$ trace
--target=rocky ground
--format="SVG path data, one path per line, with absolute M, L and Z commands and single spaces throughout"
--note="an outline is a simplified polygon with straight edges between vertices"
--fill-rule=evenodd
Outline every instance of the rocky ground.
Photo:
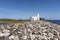
M 19 23 L 7 25 L 0 25 L 0 40 L 60 40 L 60 30 L 59 32 L 60 28 L 60 25 L 55 24 L 45 21 L 44 21 L 40 20 L 42 21 L 37 21 L 25 22 L 22 24 Z

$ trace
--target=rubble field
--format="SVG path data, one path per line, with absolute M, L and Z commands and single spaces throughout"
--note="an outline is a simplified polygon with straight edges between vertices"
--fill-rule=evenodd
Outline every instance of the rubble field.
M 19 23 L 6 25 L 0 25 L 0 40 L 60 40 L 60 30 L 59 32 L 60 28 L 60 25 L 54 24 L 50 22 L 39 20 L 41 21 L 37 21 L 25 22 L 23 24 Z

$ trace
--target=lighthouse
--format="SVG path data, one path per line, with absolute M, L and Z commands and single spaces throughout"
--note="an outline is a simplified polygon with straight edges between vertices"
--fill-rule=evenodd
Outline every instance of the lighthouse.
M 35 21 L 39 20 L 40 20 L 39 12 L 36 16 L 32 16 L 31 19 L 32 20 L 37 20 Z
M 37 15 L 37 20 L 40 20 L 39 13 Z

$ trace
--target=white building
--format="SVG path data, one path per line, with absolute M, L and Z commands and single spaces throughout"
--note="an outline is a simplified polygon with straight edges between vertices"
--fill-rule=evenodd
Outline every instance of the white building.
M 40 20 L 39 14 L 36 15 L 38 16 L 33 16 L 32 15 L 31 20 Z

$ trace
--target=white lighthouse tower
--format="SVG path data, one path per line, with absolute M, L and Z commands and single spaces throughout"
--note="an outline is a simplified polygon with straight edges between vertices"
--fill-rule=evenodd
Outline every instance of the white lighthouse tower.
M 40 20 L 39 13 L 37 15 L 37 20 Z

